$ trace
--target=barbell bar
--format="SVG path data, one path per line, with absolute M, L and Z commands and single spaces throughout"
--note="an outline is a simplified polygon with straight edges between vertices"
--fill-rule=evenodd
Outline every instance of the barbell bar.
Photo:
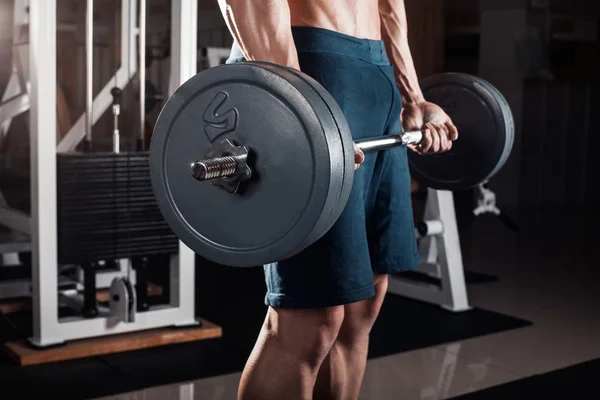
M 201 181 L 234 177 L 247 168 L 247 154 L 242 155 L 226 155 L 193 162 L 190 166 L 191 174 L 196 180 Z M 417 144 L 421 141 L 423 136 L 421 131 L 413 131 L 397 134 L 387 135 L 383 137 L 374 137 L 355 141 L 358 148 L 365 153 L 374 152 L 412 144 Z

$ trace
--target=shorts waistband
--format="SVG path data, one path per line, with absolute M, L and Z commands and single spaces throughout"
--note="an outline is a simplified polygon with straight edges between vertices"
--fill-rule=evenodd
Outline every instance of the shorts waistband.
M 356 58 L 375 65 L 390 65 L 383 41 L 377 40 L 359 38 L 322 28 L 292 26 L 292 32 L 296 48 L 298 52 L 319 52 L 336 54 Z M 228 63 L 242 61 L 243 57 L 241 50 L 238 45 L 234 42 Z
M 299 52 L 323 52 L 337 54 L 357 58 L 369 63 L 380 65 L 390 65 L 383 41 L 377 40 L 359 38 L 326 29 L 313 27 L 304 27 L 292 26 L 292 32 L 296 47 Z

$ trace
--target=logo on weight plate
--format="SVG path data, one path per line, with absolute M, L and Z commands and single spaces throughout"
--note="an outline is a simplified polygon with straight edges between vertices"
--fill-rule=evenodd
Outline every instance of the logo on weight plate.
M 205 125 L 204 130 L 211 142 L 221 135 L 236 129 L 238 121 L 238 112 L 236 108 L 231 108 L 223 110 L 229 96 L 226 92 L 218 92 L 204 113 L 203 117 L 206 124 Z

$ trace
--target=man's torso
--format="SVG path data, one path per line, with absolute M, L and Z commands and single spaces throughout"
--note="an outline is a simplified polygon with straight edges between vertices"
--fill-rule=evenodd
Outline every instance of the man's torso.
M 378 0 L 288 0 L 290 8 L 291 20 L 291 26 L 308 26 L 322 28 L 331 30 L 355 37 L 376 40 L 380 40 L 381 36 L 380 29 L 380 21 L 378 7 Z

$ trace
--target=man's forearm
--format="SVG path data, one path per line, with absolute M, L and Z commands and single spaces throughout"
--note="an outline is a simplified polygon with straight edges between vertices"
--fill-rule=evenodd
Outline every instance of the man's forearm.
M 294 68 L 299 70 L 298 58 L 292 35 L 290 21 L 290 10 L 287 0 L 219 0 L 219 5 L 231 34 L 240 47 L 246 59 L 250 61 L 266 61 Z
M 414 65 L 408 42 L 407 25 L 407 18 L 405 9 L 404 0 L 380 0 L 379 9 L 381 21 L 381 27 L 382 39 L 385 44 L 386 50 L 394 67 L 396 83 L 402 96 L 404 104 L 417 103 L 424 100 L 422 92 L 419 85 L 419 80 Z

